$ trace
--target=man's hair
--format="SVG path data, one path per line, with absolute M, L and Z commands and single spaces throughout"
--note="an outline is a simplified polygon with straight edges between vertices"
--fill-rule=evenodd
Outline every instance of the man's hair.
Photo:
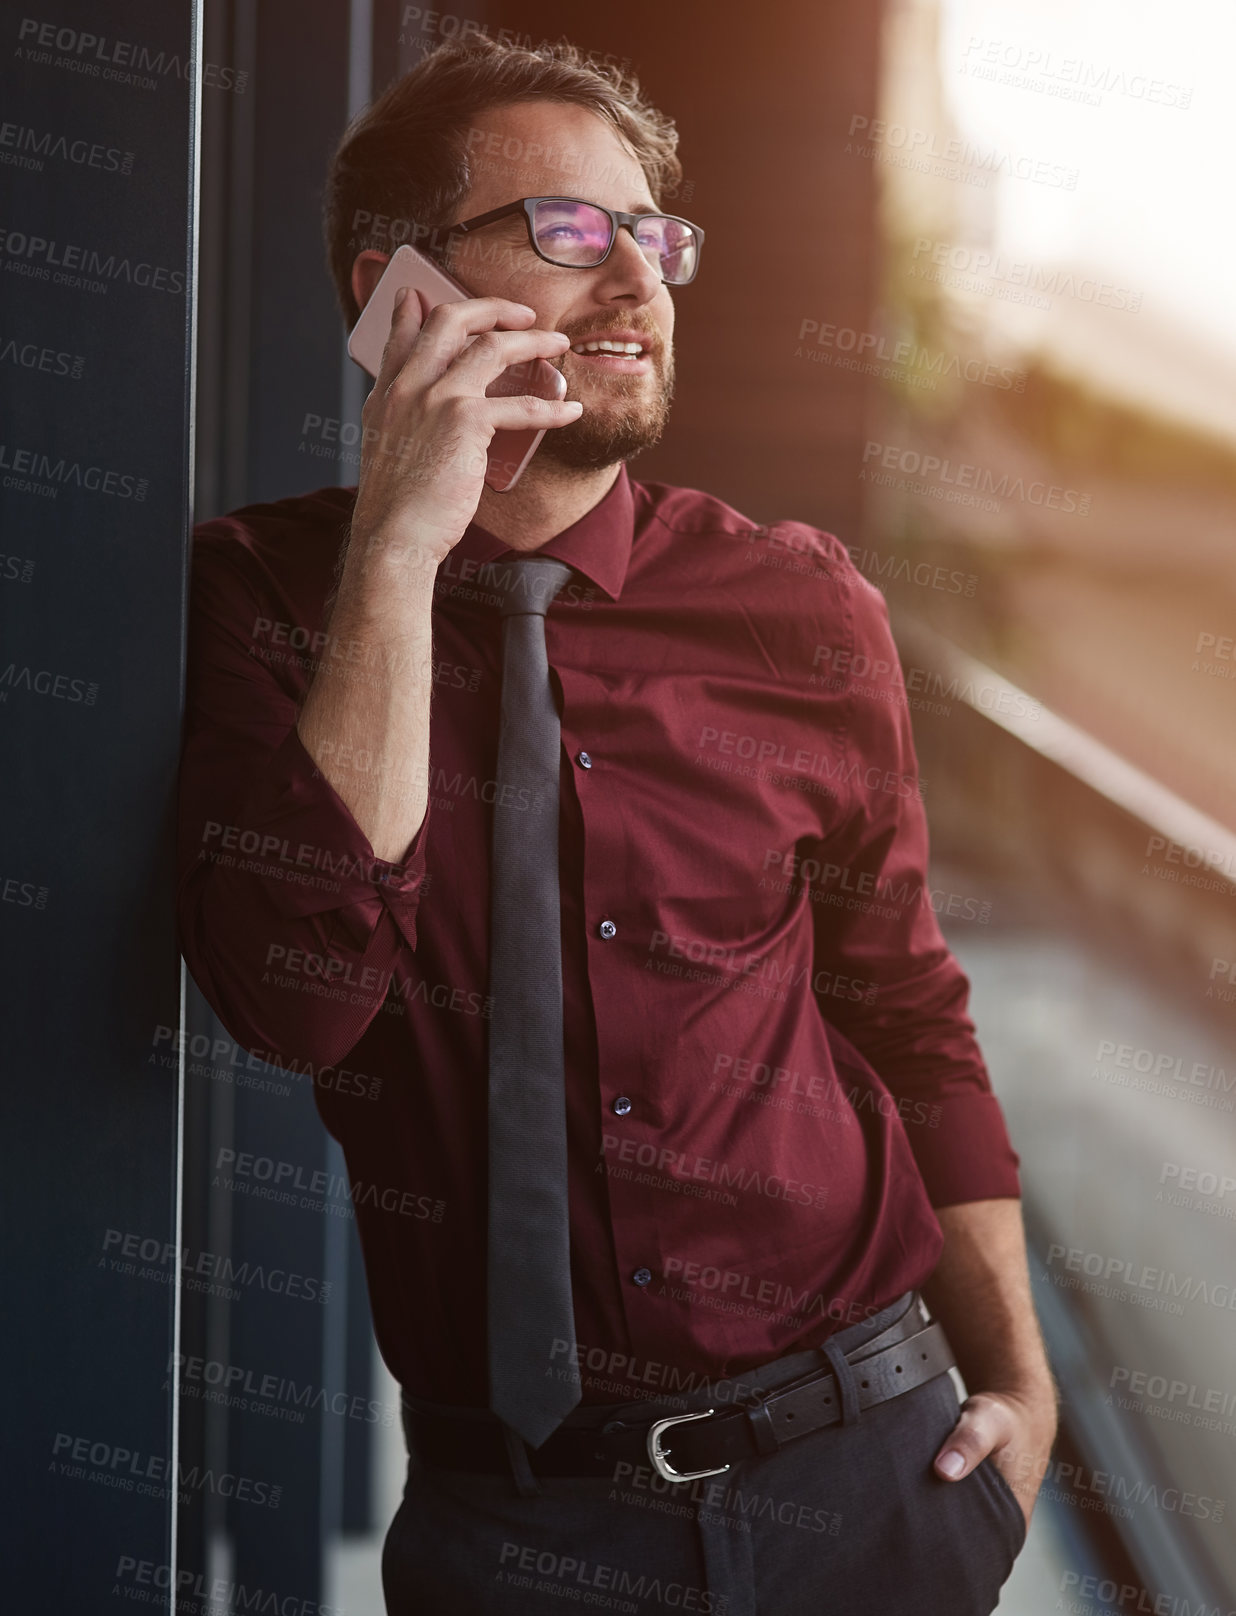
M 350 327 L 360 315 L 351 287 L 351 271 L 356 254 L 370 247 L 389 254 L 406 242 L 416 246 L 451 221 L 471 185 L 475 156 L 469 128 L 482 111 L 527 100 L 540 99 L 584 107 L 610 123 L 640 162 L 655 204 L 661 208 L 683 179 L 675 125 L 643 98 L 637 79 L 622 66 L 593 60 L 566 40 L 542 44 L 534 50 L 481 36 L 441 44 L 395 83 L 349 124 L 329 165 L 324 195 L 323 222 L 330 268 L 344 317 Z M 569 166 L 561 190 L 570 195 Z

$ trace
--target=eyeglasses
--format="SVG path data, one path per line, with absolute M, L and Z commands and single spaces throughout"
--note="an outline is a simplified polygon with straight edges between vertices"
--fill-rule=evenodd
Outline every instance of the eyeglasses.
M 695 279 L 704 232 L 683 218 L 654 212 L 634 214 L 611 210 L 577 198 L 550 196 L 523 198 L 447 228 L 446 234 L 467 234 L 503 218 L 522 212 L 526 223 L 530 245 L 542 260 L 563 267 L 598 267 L 610 254 L 620 226 L 629 230 L 649 262 L 667 284 L 684 285 Z

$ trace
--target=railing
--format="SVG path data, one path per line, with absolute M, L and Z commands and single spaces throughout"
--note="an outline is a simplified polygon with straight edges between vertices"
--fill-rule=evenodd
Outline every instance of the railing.
M 1201 1042 L 1211 1033 L 1216 1005 L 1197 990 L 1220 961 L 1236 961 L 1236 835 L 1079 728 L 894 604 L 891 620 L 903 662 L 929 672 L 954 709 L 940 719 L 929 702 L 913 718 L 937 858 L 972 864 L 1031 892 L 1034 901 L 1068 919 L 1061 932 L 1101 950 L 1109 944 L 1171 994 L 1178 989 Z M 1076 1085 L 1080 1058 L 1069 1077 L 1036 1101 L 1051 1117 L 1035 1139 L 1038 1156 L 1022 1156 L 1023 1197 L 1037 1307 L 1062 1397 L 1060 1450 L 1092 1471 L 1144 1481 L 1160 1491 L 1177 1483 L 1182 1452 L 1193 1474 L 1236 1482 L 1236 1455 L 1192 1448 L 1182 1426 L 1121 1414 L 1107 1395 L 1101 1364 L 1170 1361 L 1201 1385 L 1236 1385 L 1236 1355 L 1226 1349 L 1232 1316 L 1180 1321 L 1130 1308 L 1063 1287 L 1041 1260 L 1052 1242 L 1115 1247 L 1119 1230 L 1167 1252 L 1174 1269 L 1195 1268 L 1220 1235 L 1216 1224 L 1152 1218 L 1146 1166 L 1171 1135 L 1205 1134 L 1213 1148 L 1236 1157 L 1236 1143 L 1195 1107 L 1158 1101 L 1159 1109 Z M 1151 1608 L 1158 1591 L 1168 1591 L 1172 1611 L 1226 1611 L 1231 1603 L 1235 1557 L 1188 1516 L 1156 1507 L 1138 1507 L 1128 1517 L 1077 1509 L 1066 1530 L 1075 1564 L 1084 1563 L 1126 1587 L 1132 1574 Z M 1070 1170 L 1044 1156 L 1043 1141 L 1066 1133 L 1073 1105 L 1083 1139 L 1110 1110 L 1112 1157 L 1140 1130 L 1144 1149 L 1130 1151 L 1128 1182 L 1112 1183 L 1110 1197 L 1074 1188 L 1076 1199 L 1059 1194 Z

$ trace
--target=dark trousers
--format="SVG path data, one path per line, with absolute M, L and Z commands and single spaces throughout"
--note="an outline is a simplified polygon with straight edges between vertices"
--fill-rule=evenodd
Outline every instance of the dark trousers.
M 958 1415 L 958 1401 L 951 1377 L 945 1374 L 840 1423 L 788 1443 L 773 1454 L 743 1461 L 717 1476 L 671 1485 L 649 1465 L 620 1467 L 603 1477 L 537 1478 L 538 1493 L 526 1497 L 513 1477 L 428 1468 L 412 1453 L 404 1496 L 384 1542 L 382 1571 L 388 1616 L 468 1616 L 486 1612 L 561 1616 L 572 1609 L 622 1613 L 626 1616 L 903 1616 L 989 1616 L 1026 1536 L 1024 1518 L 1015 1494 L 989 1459 L 959 1483 L 937 1478 L 931 1462 Z M 599 1425 L 612 1418 L 657 1418 L 701 1407 L 725 1408 L 744 1401 L 752 1388 L 781 1385 L 826 1360 L 812 1348 L 729 1381 L 655 1401 L 587 1407 L 571 1418 Z M 833 1337 L 848 1353 L 897 1317 L 904 1302 Z

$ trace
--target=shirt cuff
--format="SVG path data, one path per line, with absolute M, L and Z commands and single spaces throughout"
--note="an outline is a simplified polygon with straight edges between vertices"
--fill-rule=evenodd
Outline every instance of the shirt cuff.
M 426 838 L 429 809 L 402 861 L 395 863 L 377 858 L 365 833 L 310 755 L 294 726 L 268 759 L 260 785 L 247 800 L 236 825 L 210 827 L 215 833 L 206 855 L 264 878 L 268 899 L 281 915 L 296 918 L 336 914 L 331 936 L 350 949 L 365 949 L 385 907 L 410 945 L 415 947 L 415 917 L 426 869 Z
M 999 1101 L 993 1093 L 972 1092 L 942 1095 L 928 1106 L 924 1117 L 905 1120 L 906 1134 L 933 1208 L 977 1200 L 1020 1197 L 1019 1158 L 1011 1143 Z

